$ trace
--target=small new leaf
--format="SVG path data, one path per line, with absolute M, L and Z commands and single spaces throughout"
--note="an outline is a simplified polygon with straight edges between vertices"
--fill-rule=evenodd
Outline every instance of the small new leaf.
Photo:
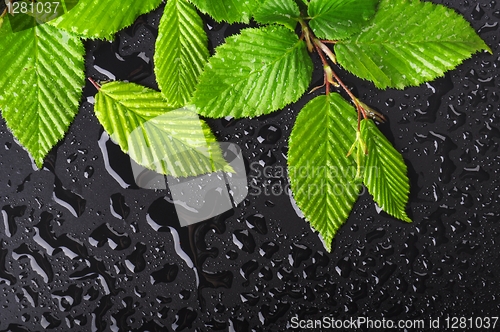
M 203 22 L 194 7 L 185 0 L 169 0 L 166 5 L 160 24 L 158 37 L 156 43 L 154 58 L 156 79 L 159 87 L 164 97 L 170 105 L 180 107 L 188 104 L 196 86 L 200 75 L 209 56 L 207 36 L 203 28 Z
M 309 23 L 316 36 L 322 39 L 335 40 L 339 40 L 344 39 L 360 31 L 367 21 L 374 16 L 379 0 L 311 0 L 309 4 L 308 13 L 311 18 Z
M 211 58 L 202 75 L 194 96 L 193 101 L 201 115 L 213 118 L 231 116 L 235 118 L 260 116 L 281 109 L 287 105 L 298 100 L 308 88 L 312 74 L 313 66 L 304 41 L 298 39 L 297 35 L 284 27 L 278 26 L 270 26 L 261 28 L 251 28 L 242 30 L 241 34 L 227 38 L 226 43 L 216 48 L 216 55 Z
M 113 0 L 79 0 L 75 7 L 65 14 L 48 23 L 50 24 L 85 38 L 112 39 L 114 34 L 120 30 L 132 24 L 138 16 L 149 12 L 159 6 L 162 0 L 144 0 L 140 1 L 130 0 L 119 1 Z
M 199 118 L 195 111 L 184 108 L 178 109 L 167 104 L 162 97 L 161 93 L 145 87 L 131 83 L 117 82 L 110 82 L 102 86 L 96 96 L 95 111 L 97 118 L 114 141 L 140 165 L 153 170 L 159 173 L 179 177 L 195 176 L 221 170 L 232 173 L 232 168 L 225 160 L 215 138 L 207 124 Z
M 301 111 L 298 116 L 290 137 L 288 159 L 288 173 L 293 194 L 297 204 L 309 222 L 321 235 L 328 251 L 331 251 L 331 242 L 337 231 L 346 221 L 360 192 L 361 178 L 356 176 L 358 168 L 353 157 L 346 156 L 356 139 L 357 118 L 355 109 L 336 92 L 329 95 L 317 97 L 308 103 Z
M 453 69 L 476 52 L 482 50 L 490 50 L 484 42 L 465 19 L 454 11 L 441 5 L 415 0 L 382 0 L 375 16 L 370 25 L 350 39 L 339 42 L 335 47 L 338 62 L 347 70 L 360 77 L 374 82 L 377 87 L 383 89 L 389 87 L 402 89 L 408 86 L 415 86 L 444 75 L 446 71 Z
M 229 23 L 240 22 L 248 23 L 255 10 L 258 8 L 262 0 L 247 0 L 243 1 L 239 0 L 191 0 L 192 3 L 202 12 L 209 15 L 219 22 L 221 21 L 225 21 Z
M 287 27 L 291 30 L 294 31 L 297 25 L 300 15 L 300 11 L 298 5 L 292 0 L 266 0 L 259 8 L 254 15 L 254 19 L 258 22 L 264 24 L 274 24 L 276 23 L 281 24 Z
M 0 109 L 8 127 L 19 142 L 23 145 L 33 158 L 38 167 L 42 167 L 44 158 L 57 142 L 62 139 L 78 111 L 81 98 L 81 90 L 84 84 L 84 47 L 80 39 L 74 35 L 45 24 L 14 33 L 10 31 L 1 37 L 0 52 L 2 59 L 0 66 Z M 5 23 L 1 30 L 10 29 Z
M 375 201 L 383 211 L 394 217 L 404 221 L 411 222 L 405 211 L 408 202 L 408 198 L 410 187 L 407 175 L 407 168 L 401 155 L 380 131 L 372 120 L 364 120 L 361 123 L 361 137 L 366 144 L 368 153 L 365 158 L 364 177 L 364 183 L 373 197 Z

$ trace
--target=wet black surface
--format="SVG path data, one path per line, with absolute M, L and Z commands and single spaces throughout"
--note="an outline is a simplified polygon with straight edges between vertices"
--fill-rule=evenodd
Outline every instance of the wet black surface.
M 380 127 L 402 153 L 408 165 L 412 187 L 409 212 L 415 223 L 406 224 L 378 212 L 368 194 L 362 195 L 348 221 L 336 236 L 333 253 L 326 253 L 319 238 L 298 215 L 285 191 L 287 140 L 296 116 L 310 96 L 276 114 L 254 119 L 208 121 L 220 140 L 240 144 L 251 167 L 250 176 L 251 192 L 263 191 L 263 195 L 250 195 L 241 206 L 207 222 L 181 229 L 168 191 L 137 189 L 126 156 L 111 142 L 93 114 L 92 96 L 97 92 L 89 83 L 85 88 L 81 110 L 65 139 L 49 154 L 43 170 L 35 170 L 26 152 L 16 143 L 2 121 L 0 125 L 0 197 L 3 222 L 0 226 L 0 331 L 106 331 L 286 331 L 293 316 L 314 320 L 328 315 L 342 320 L 365 315 L 373 319 L 426 319 L 451 316 L 498 316 L 500 305 L 499 231 L 500 227 L 499 130 L 500 59 L 499 36 L 500 3 L 489 1 L 443 2 L 462 13 L 495 52 L 478 54 L 444 77 L 415 89 L 382 91 L 341 71 L 342 77 L 366 103 L 383 112 L 390 121 Z M 133 26 L 119 33 L 114 43 L 87 41 L 87 75 L 100 80 L 121 79 L 155 87 L 152 59 L 161 9 L 140 18 Z M 221 43 L 224 37 L 239 30 L 207 21 L 212 47 Z M 312 85 L 322 84 L 322 73 L 316 70 Z

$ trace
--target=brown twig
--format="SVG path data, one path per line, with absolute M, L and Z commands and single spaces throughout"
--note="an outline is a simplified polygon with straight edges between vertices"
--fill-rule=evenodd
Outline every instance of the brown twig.
M 98 91 L 101 89 L 101 86 L 96 82 L 95 81 L 93 78 L 89 77 L 88 78 L 88 79 L 92 84 Z

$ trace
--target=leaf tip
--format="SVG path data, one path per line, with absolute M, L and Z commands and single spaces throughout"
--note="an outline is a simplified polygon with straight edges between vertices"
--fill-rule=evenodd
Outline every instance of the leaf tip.
M 43 168 L 44 162 L 44 157 L 33 158 L 35 164 L 38 169 L 39 170 Z
M 334 234 L 324 234 L 320 232 L 318 235 L 323 244 L 323 245 L 328 253 L 331 253 L 332 251 L 332 243 L 334 236 Z
M 387 211 L 383 210 L 384 211 L 395 218 L 396 218 L 407 223 L 412 223 L 413 221 L 408 215 L 406 211 L 402 210 L 394 213 L 388 213 Z
M 236 174 L 236 172 L 232 166 L 228 163 L 223 166 L 223 170 L 224 172 L 232 174 Z

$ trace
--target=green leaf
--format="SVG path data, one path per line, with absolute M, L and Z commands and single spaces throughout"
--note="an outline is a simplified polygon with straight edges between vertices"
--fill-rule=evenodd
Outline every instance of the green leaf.
M 0 41 L 1 43 L 1 38 L 3 38 L 3 37 L 13 33 L 10 23 L 10 20 L 7 18 L 9 17 L 0 17 Z
M 59 28 L 76 34 L 85 38 L 112 39 L 113 35 L 120 30 L 132 24 L 138 16 L 149 12 L 159 6 L 162 0 L 144 0 L 140 1 L 130 0 L 119 1 L 113 0 L 80 0 L 76 6 L 70 11 L 49 23 Z
M 162 97 L 161 93 L 133 83 L 111 82 L 103 85 L 96 96 L 95 111 L 97 118 L 114 141 L 140 165 L 160 173 L 177 177 L 195 176 L 221 170 L 231 173 L 232 169 L 224 159 L 215 138 L 207 124 L 199 118 L 194 110 L 178 109 L 167 104 Z
M 337 93 L 332 93 L 328 96 L 319 96 L 308 103 L 301 111 L 298 116 L 290 137 L 288 159 L 288 170 L 292 191 L 297 204 L 309 222 L 321 235 L 324 240 L 327 250 L 331 252 L 331 242 L 337 231 L 347 219 L 360 191 L 361 178 L 356 176 L 357 166 L 353 158 L 345 156 L 356 139 L 357 116 L 354 108 Z
M 207 36 L 203 28 L 203 22 L 194 7 L 185 0 L 169 0 L 167 4 L 160 22 L 159 33 L 156 43 L 154 59 L 156 79 L 163 95 L 169 104 L 180 107 L 188 104 L 196 87 L 200 75 L 209 56 Z
M 81 98 L 81 90 L 84 84 L 84 46 L 78 37 L 45 24 L 15 33 L 9 33 L 0 38 L 0 52 L 2 59 L 0 66 L 0 108 L 7 125 L 17 139 L 27 150 L 33 158 L 38 167 L 42 167 L 44 158 L 52 148 L 64 135 L 78 111 Z
M 276 23 L 281 24 L 287 27 L 293 31 L 295 31 L 300 15 L 300 10 L 295 1 L 291 0 L 265 0 L 264 2 L 254 14 L 254 19 L 258 22 L 264 24 L 272 24 Z
M 345 69 L 362 78 L 374 82 L 377 87 L 383 89 L 389 87 L 402 89 L 407 86 L 416 86 L 424 82 L 443 76 L 445 72 L 454 68 L 477 51 L 490 49 L 476 33 L 465 19 L 454 11 L 441 5 L 413 0 L 381 0 L 378 10 L 371 24 L 351 39 L 340 42 L 335 46 L 338 61 Z
M 405 211 L 410 188 L 409 181 L 407 174 L 407 168 L 401 155 L 380 131 L 372 120 L 362 120 L 361 125 L 361 136 L 366 145 L 368 153 L 365 159 L 364 176 L 364 182 L 375 201 L 383 211 L 401 220 L 411 222 Z
M 298 39 L 296 35 L 285 27 L 277 26 L 270 26 L 262 28 L 242 30 L 241 35 L 233 36 L 227 39 L 226 43 L 216 48 L 216 55 L 211 58 L 202 75 L 193 99 L 201 115 L 209 117 L 220 117 L 231 116 L 236 118 L 257 116 L 270 113 L 298 100 L 307 89 L 312 75 L 313 66 L 307 51 L 305 42 Z
M 211 16 L 218 22 L 225 21 L 229 23 L 240 22 L 248 23 L 250 18 L 254 12 L 259 6 L 262 0 L 190 0 L 200 11 Z
M 311 0 L 309 6 L 308 13 L 311 18 L 309 23 L 311 28 L 319 39 L 338 40 L 344 39 L 360 31 L 366 24 L 366 22 L 374 16 L 379 0 Z

